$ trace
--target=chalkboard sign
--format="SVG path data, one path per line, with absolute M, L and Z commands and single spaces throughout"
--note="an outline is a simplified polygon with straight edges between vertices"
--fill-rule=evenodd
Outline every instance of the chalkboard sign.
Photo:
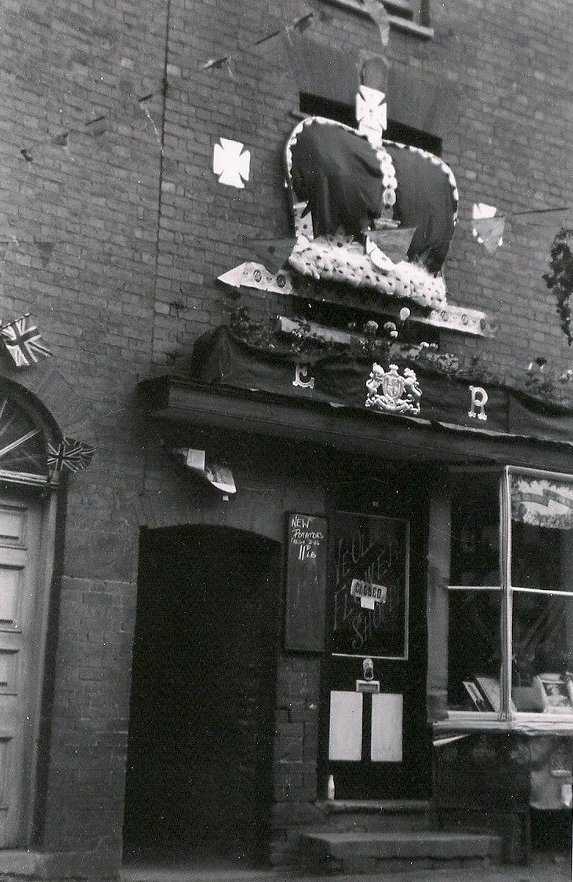
M 327 522 L 325 518 L 299 513 L 289 513 L 287 523 L 286 621 L 285 626 L 285 649 L 292 651 L 320 652 L 324 649 L 325 639 L 325 622 L 327 567 Z

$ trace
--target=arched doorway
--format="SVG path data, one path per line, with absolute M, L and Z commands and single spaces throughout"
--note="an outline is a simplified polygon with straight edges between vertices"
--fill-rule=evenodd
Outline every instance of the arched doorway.
M 279 566 L 279 543 L 240 531 L 220 528 L 192 527 L 141 532 L 138 597 L 133 663 L 124 832 L 126 859 L 165 852 L 201 860 L 213 855 L 225 855 L 256 863 L 265 860 L 270 814 L 277 619 L 276 607 Z

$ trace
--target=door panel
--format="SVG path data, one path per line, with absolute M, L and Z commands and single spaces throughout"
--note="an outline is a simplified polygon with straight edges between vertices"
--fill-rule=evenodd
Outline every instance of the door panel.
M 328 709 L 327 774 L 334 777 L 336 797 L 342 799 L 386 799 L 425 796 L 429 743 L 425 715 L 425 682 L 426 660 L 424 585 L 425 558 L 424 505 L 420 500 L 409 499 L 393 487 L 387 497 L 395 504 L 376 505 L 376 514 L 364 514 L 364 503 L 360 498 L 356 507 L 339 508 L 332 519 L 334 548 L 330 598 L 330 645 L 327 705 Z
M 2 499 L 0 503 L 0 848 L 22 844 L 22 823 L 24 803 L 27 796 L 27 784 L 31 779 L 31 770 L 27 767 L 31 749 L 32 711 L 34 680 L 32 676 L 37 640 L 37 568 L 40 520 L 40 508 L 37 502 L 21 502 Z

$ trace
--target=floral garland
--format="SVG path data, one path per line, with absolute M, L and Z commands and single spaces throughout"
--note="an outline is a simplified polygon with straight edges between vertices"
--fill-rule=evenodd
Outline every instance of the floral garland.
M 550 271 L 542 276 L 547 286 L 551 290 L 557 301 L 557 311 L 560 317 L 561 327 L 570 346 L 573 341 L 573 334 L 571 326 L 571 310 L 570 299 L 573 292 L 573 255 L 568 241 L 573 237 L 573 229 L 561 228 L 554 238 L 551 248 L 550 257 Z
M 394 321 L 386 321 L 380 329 L 379 322 L 368 320 L 359 332 L 353 329 L 351 340 L 347 342 L 326 339 L 312 330 L 310 324 L 301 321 L 296 330 L 289 332 L 282 331 L 278 319 L 272 317 L 264 321 L 252 319 L 247 308 L 241 307 L 230 314 L 230 329 L 237 337 L 256 348 L 276 353 L 314 358 L 326 355 L 347 353 L 354 356 L 380 362 L 397 359 L 436 371 L 441 374 L 475 380 L 477 360 L 475 356 L 466 363 L 462 363 L 458 356 L 439 351 L 436 343 L 401 343 L 397 341 L 398 329 Z M 482 382 L 497 383 L 501 382 L 483 366 L 479 378 Z

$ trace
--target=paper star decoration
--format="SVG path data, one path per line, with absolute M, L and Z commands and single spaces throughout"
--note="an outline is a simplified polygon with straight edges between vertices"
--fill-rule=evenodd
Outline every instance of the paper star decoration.
M 214 145 L 213 158 L 213 171 L 218 177 L 219 183 L 237 188 L 244 188 L 244 183 L 249 181 L 250 171 L 250 162 L 251 156 L 250 151 L 244 149 L 244 145 L 240 142 L 220 137 L 220 143 Z
M 503 234 L 505 226 L 505 218 L 501 215 L 497 216 L 497 208 L 483 203 L 474 204 L 472 212 L 473 223 L 472 232 L 479 243 L 484 245 L 489 254 L 493 254 L 503 243 Z
M 358 131 L 366 135 L 373 134 L 381 141 L 384 130 L 387 128 L 387 108 L 386 97 L 384 93 L 376 89 L 361 84 L 356 95 L 356 117 L 358 124 Z

